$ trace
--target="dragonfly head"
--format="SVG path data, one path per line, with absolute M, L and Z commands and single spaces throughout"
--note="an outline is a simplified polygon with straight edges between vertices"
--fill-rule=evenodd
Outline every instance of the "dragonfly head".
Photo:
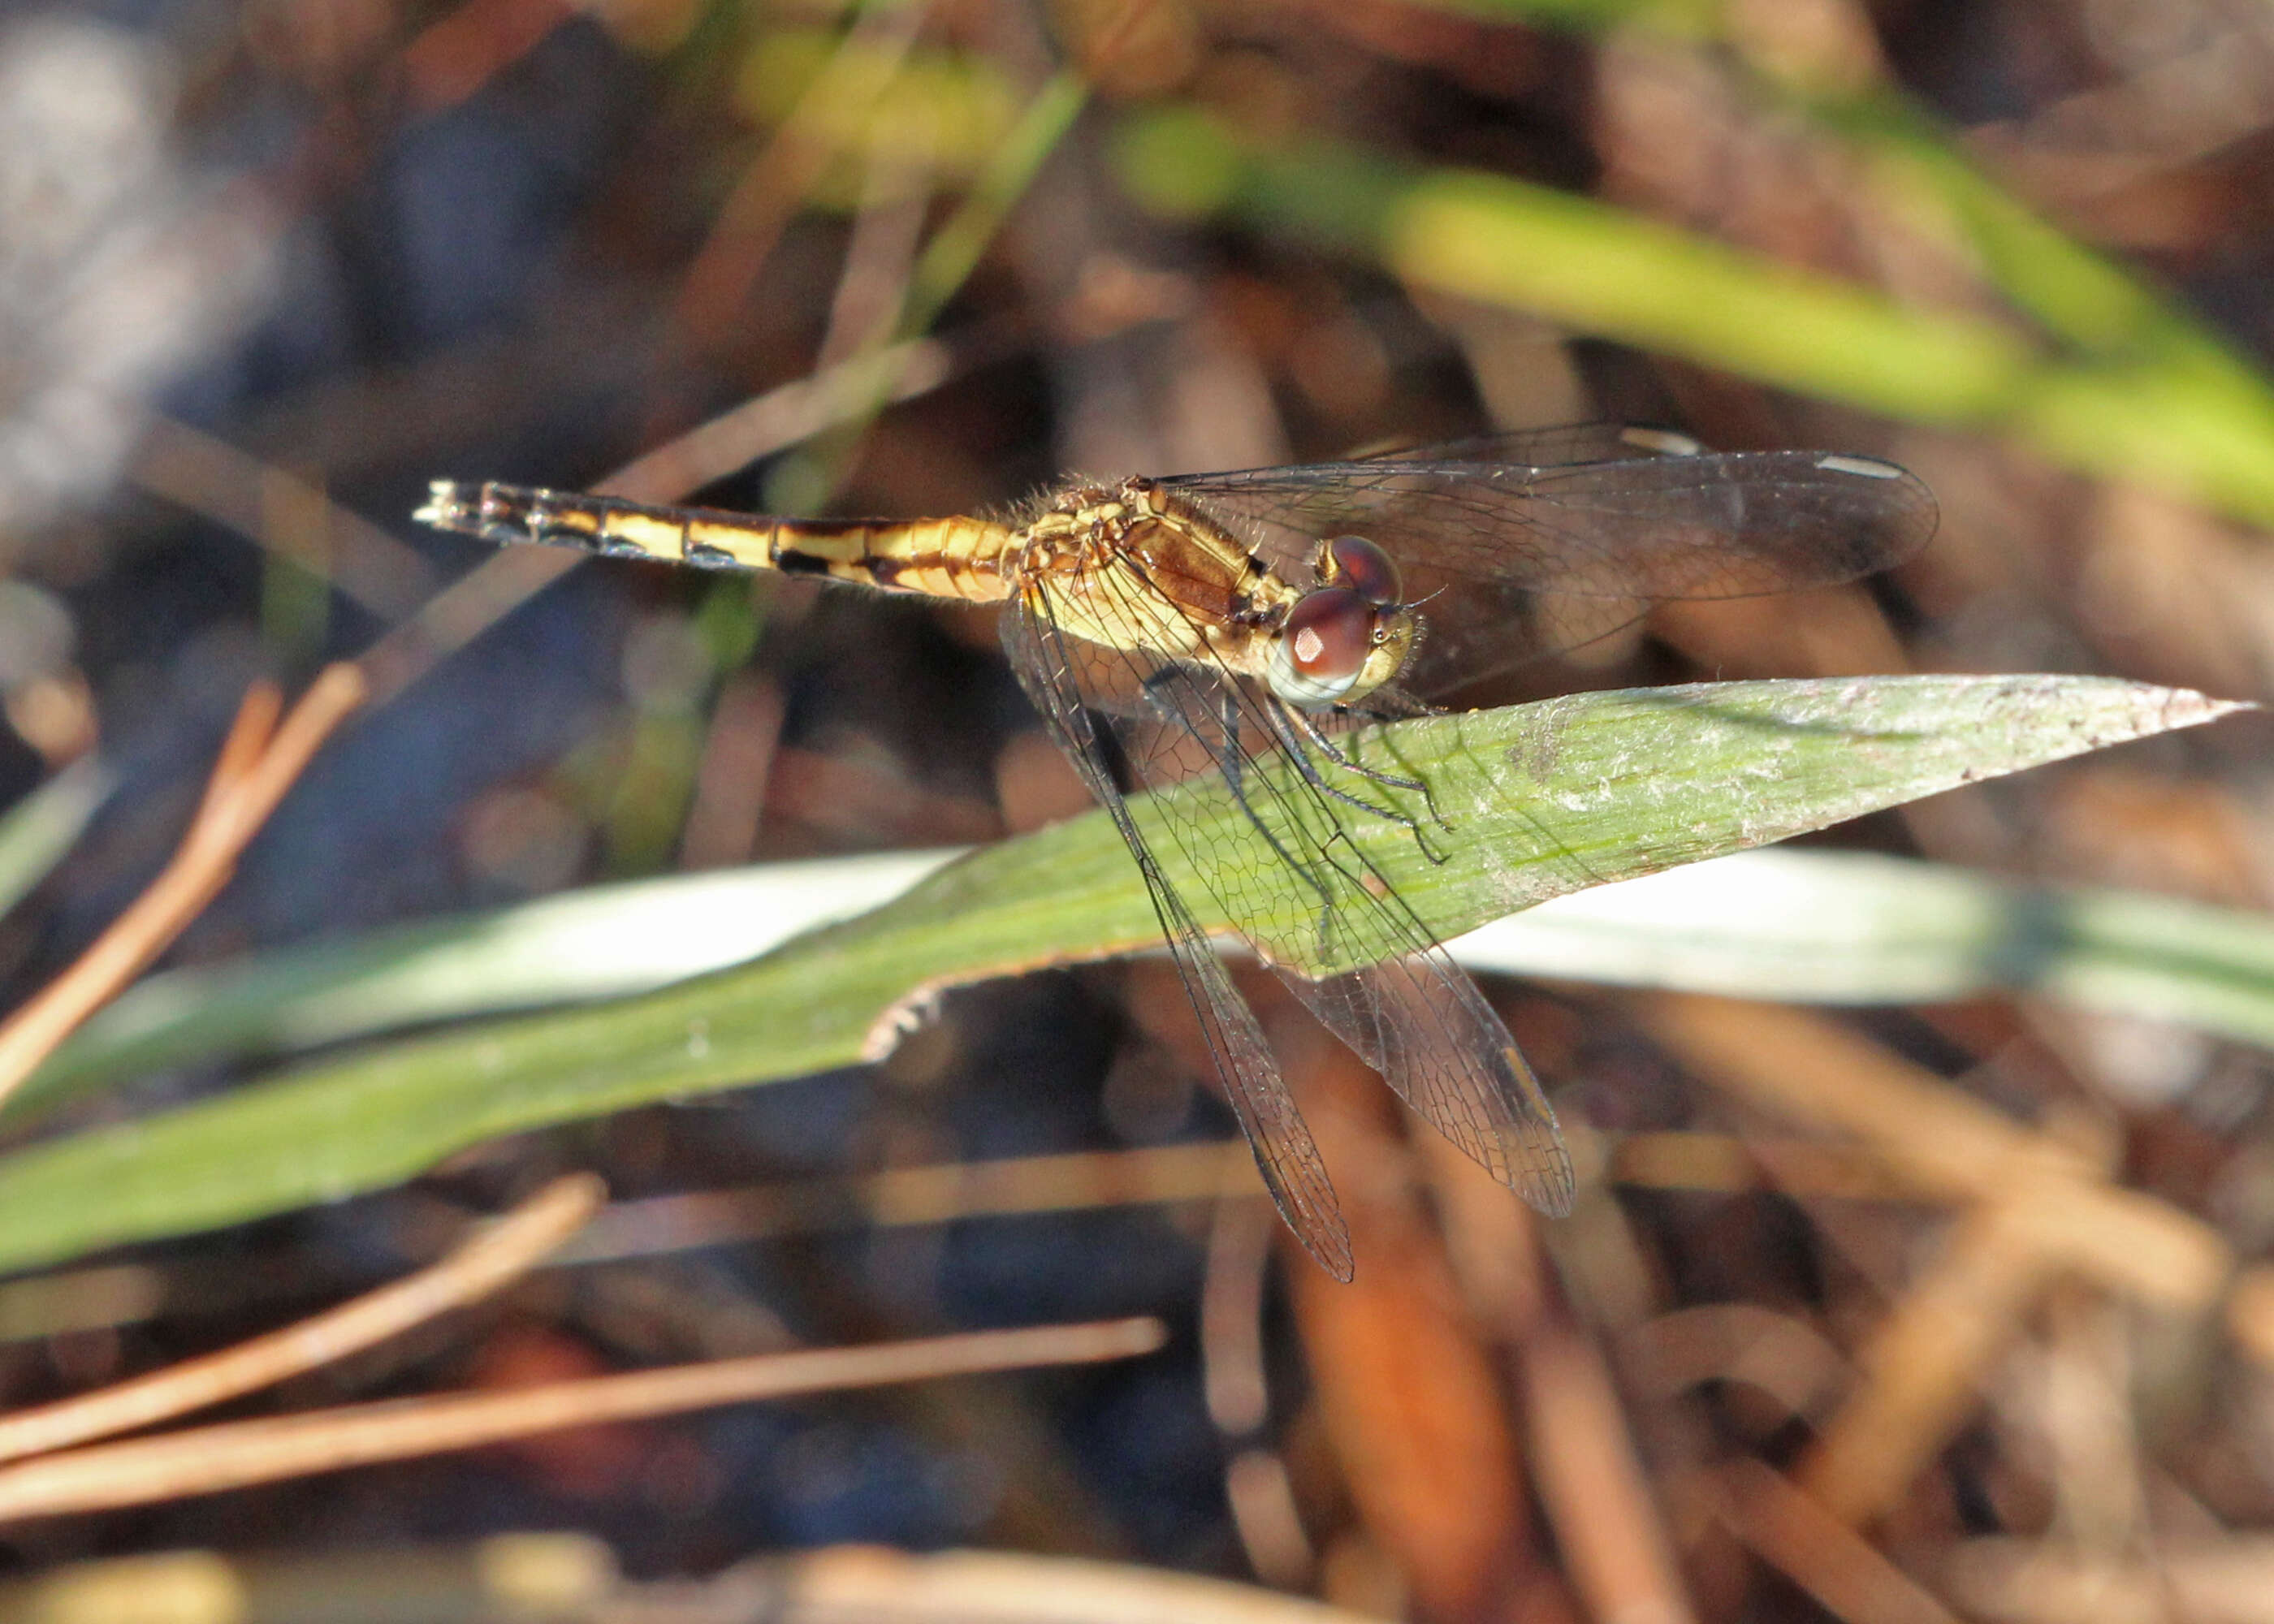
M 1396 677 L 1412 649 L 1419 624 L 1411 607 L 1400 603 L 1401 584 L 1396 565 L 1378 546 L 1359 537 L 1338 537 L 1322 545 L 1318 565 L 1321 583 L 1299 598 L 1286 613 L 1271 650 L 1267 670 L 1269 684 L 1278 697 L 1304 710 L 1323 709 L 1359 699 Z

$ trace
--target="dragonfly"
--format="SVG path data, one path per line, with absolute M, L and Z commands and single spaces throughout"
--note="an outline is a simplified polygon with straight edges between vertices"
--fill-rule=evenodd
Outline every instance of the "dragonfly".
M 1673 432 L 1604 423 L 1495 435 L 1330 462 L 1100 483 L 1071 479 L 1012 514 L 912 520 L 790 519 L 486 483 L 434 482 L 419 521 L 497 543 L 539 543 L 708 568 L 772 571 L 1005 607 L 1001 634 L 1012 667 L 1054 741 L 1111 817 L 1139 869 L 1232 1108 L 1277 1209 L 1313 1258 L 1338 1280 L 1353 1277 L 1352 1245 L 1325 1164 L 1254 1013 L 1236 988 L 1204 921 L 1226 921 L 1327 1027 L 1374 1069 L 1417 1114 L 1540 1212 L 1562 1216 L 1574 1200 L 1573 1169 L 1549 1099 L 1490 1004 L 1355 838 L 1393 831 L 1442 861 L 1436 844 L 1460 836 L 1436 814 L 1423 781 L 1367 763 L 1360 745 L 1374 723 L 1429 713 L 1428 699 L 1495 671 L 1572 650 L 1638 619 L 1657 601 L 1746 597 L 1851 583 L 1910 558 L 1932 537 L 1938 509 L 1925 485 L 1894 462 L 1813 450 L 1714 453 Z M 1177 788 L 1201 779 L 1228 787 L 1238 816 L 1227 818 Z

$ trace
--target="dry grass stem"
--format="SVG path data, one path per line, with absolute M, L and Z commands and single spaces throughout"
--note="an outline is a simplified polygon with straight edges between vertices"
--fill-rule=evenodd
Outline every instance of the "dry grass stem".
M 1138 1318 L 1020 1330 L 965 1334 L 867 1347 L 764 1355 L 665 1370 L 618 1374 L 510 1391 L 392 1401 L 290 1417 L 200 1428 L 156 1439 L 99 1446 L 0 1469 L 0 1521 L 145 1504 L 315 1473 L 488 1445 L 545 1432 L 811 1393 L 904 1383 L 944 1377 L 1138 1357 L 1159 1348 L 1167 1334 L 1158 1320 Z
M 954 374 L 956 357 L 946 344 L 930 339 L 894 344 L 780 386 L 712 417 L 620 468 L 591 487 L 595 493 L 648 501 L 671 501 L 772 453 L 884 404 L 902 402 L 935 389 Z M 584 553 L 565 550 L 517 546 L 487 556 L 372 645 L 361 658 L 375 703 L 390 699 L 583 560 Z
M 148 425 L 130 474 L 141 488 L 228 526 L 326 581 L 352 600 L 384 620 L 408 613 L 432 588 L 435 570 L 419 553 L 381 527 L 330 500 L 320 485 L 175 419 L 159 417 Z
M 2274 1624 L 2274 1539 L 2263 1535 L 2239 1535 L 2223 1539 L 2177 1542 L 2157 1548 L 2147 1560 L 2122 1560 L 2077 1551 L 2063 1543 L 2013 1538 L 1982 1538 L 1957 1545 L 1942 1564 L 1947 1588 L 1958 1602 L 1975 1616 L 2023 1624 L 2064 1624 L 2088 1620 L 2096 1624 Z
M 961 1551 L 914 1555 L 871 1546 L 840 1546 L 750 1564 L 725 1576 L 742 1590 L 732 1618 L 768 1620 L 772 1624 L 846 1624 L 854 1620 L 907 1624 L 1371 1624 L 1369 1615 L 1217 1579 L 1100 1561 L 1008 1553 Z M 649 1624 L 636 1613 L 620 1624 Z
M 588 1174 L 557 1179 L 440 1262 L 411 1276 L 282 1330 L 83 1396 L 0 1417 L 0 1459 L 10 1460 L 157 1423 L 268 1386 L 336 1361 L 448 1311 L 486 1296 L 523 1274 L 584 1223 L 606 1198 L 600 1180 Z
M 1608 1365 L 1597 1346 L 1558 1310 L 1544 1312 L 1525 1341 L 1518 1364 L 1519 1399 L 1525 1415 L 1535 1481 L 1563 1550 L 1571 1581 L 1593 1617 L 1629 1624 L 1687 1624 L 1695 1618 Z
M 1475 1322 L 1419 1187 L 1398 1119 L 1374 1075 L 1348 1049 L 1327 1049 L 1324 1033 L 1314 1028 L 1298 1040 L 1319 1045 L 1301 1065 L 1317 1102 L 1305 1105 L 1341 1201 L 1357 1266 L 1355 1281 L 1341 1284 L 1299 1255 L 1284 1275 L 1313 1376 L 1316 1405 L 1361 1522 L 1397 1568 L 1419 1615 L 1449 1620 L 1484 1620 L 1502 1610 L 1533 1571 L 1519 1441 L 1505 1401 L 1501 1353 Z M 1283 1257 L 1294 1247 L 1283 1226 Z
M 327 738 L 366 696 L 366 684 L 356 666 L 338 663 L 324 670 L 279 726 L 281 698 L 272 685 L 257 685 L 249 691 L 208 780 L 202 803 L 171 861 L 139 897 L 64 974 L 0 1026 L 0 1101 L 4 1101 L 71 1033 L 160 955 L 230 879 L 237 859 Z
M 2232 1252 L 2215 1229 L 2158 1199 L 2109 1186 L 2099 1169 L 2067 1144 L 2020 1125 L 1832 1021 L 1785 1008 L 1696 996 L 1660 995 L 1645 1004 L 1645 1022 L 1671 1050 L 1715 1085 L 1786 1118 L 1853 1135 L 1905 1178 L 1950 1200 L 2006 1199 L 2025 1186 L 2029 1193 L 2006 1222 L 2032 1228 L 2035 1243 L 2054 1252 L 2059 1264 L 2150 1305 L 2181 1314 L 2205 1312 L 2217 1301 L 2232 1269 Z
M 598 492 L 647 500 L 667 500 L 726 477 L 758 459 L 883 403 L 897 403 L 937 388 L 954 375 L 958 358 L 955 350 L 940 339 L 924 338 L 885 346 L 769 390 L 705 421 L 626 464 L 593 487 Z
M 1721 1470 L 1722 1518 L 1754 1553 L 1783 1573 L 1845 1624 L 1957 1624 L 1954 1613 L 1857 1534 L 1781 1476 L 1749 1456 L 1729 1461 Z
M 545 1267 L 579 1267 L 830 1229 L 934 1225 L 981 1217 L 1202 1201 L 1241 1201 L 1267 1213 L 1268 1202 L 1244 1142 L 1234 1140 L 894 1169 L 854 1179 L 829 1177 L 612 1202 L 545 1261 Z M 0 1283 L 0 1343 L 146 1322 L 162 1312 L 180 1282 L 150 1265 L 132 1263 L 60 1271 Z M 258 1260 L 221 1282 L 201 1280 L 190 1288 L 201 1304 L 239 1307 L 266 1299 Z
M 1800 1469 L 1801 1483 L 1834 1515 L 1859 1525 L 1886 1514 L 1974 1409 L 1991 1366 L 2012 1344 L 2049 1285 L 2069 1275 L 2170 1313 L 2207 1312 L 2229 1282 L 2233 1254 L 2212 1227 L 2153 1197 L 2110 1186 L 2100 1167 L 2065 1141 L 2014 1123 L 1831 1021 L 1782 1008 L 1670 994 L 1650 1000 L 1645 1019 L 1657 1035 L 1703 1076 L 1753 1104 L 1799 1121 L 1852 1135 L 1901 1177 L 1962 1207 L 1941 1257 L 1878 1327 L 1861 1358 L 1862 1380 Z
M 1106 1152 L 1081 1152 L 896 1169 L 852 1180 L 829 1178 L 725 1192 L 666 1196 L 614 1204 L 559 1254 L 561 1264 L 583 1264 L 830 1228 L 929 1226 L 975 1217 L 1076 1210 L 1135 1204 L 1264 1197 L 1245 1142 L 1233 1140 Z
M 822 127 L 843 106 L 873 102 L 886 94 L 926 17 L 926 6 L 915 4 L 864 10 L 717 212 L 711 235 L 690 263 L 681 282 L 676 315 L 697 342 L 712 342 L 729 330 L 761 269 L 834 152 Z
M 583 560 L 581 554 L 570 551 L 516 546 L 492 554 L 423 605 L 416 614 L 398 624 L 365 650 L 359 662 L 368 676 L 374 703 L 387 703 L 471 639 Z

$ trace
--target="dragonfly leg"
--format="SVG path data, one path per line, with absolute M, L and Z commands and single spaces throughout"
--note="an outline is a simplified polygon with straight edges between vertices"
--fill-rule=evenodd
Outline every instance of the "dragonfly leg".
M 1432 786 L 1426 778 L 1396 776 L 1367 766 L 1340 749 L 1308 713 L 1273 696 L 1272 703 L 1279 707 L 1287 719 L 1301 730 L 1318 750 L 1338 766 L 1385 786 L 1421 794 L 1430 820 L 1449 833 L 1453 826 L 1440 809 Z M 1428 714 L 1427 707 L 1415 706 L 1415 714 Z M 1432 854 L 1432 862 L 1442 861 Z M 1429 854 L 1424 842 L 1424 854 Z
M 1309 713 L 1274 696 L 1271 702 L 1287 720 L 1303 733 L 1314 748 L 1339 767 L 1389 788 L 1427 794 L 1428 786 L 1423 779 L 1389 774 L 1364 764 L 1343 751 L 1314 720 Z
M 1239 747 L 1237 699 L 1228 691 L 1223 697 L 1219 723 L 1223 729 L 1221 748 L 1216 751 L 1219 771 L 1242 812 L 1287 869 L 1299 873 L 1318 897 L 1323 919 L 1332 911 L 1332 897 L 1308 865 L 1296 857 L 1261 816 L 1248 800 L 1245 785 L 1245 762 Z
M 1326 781 L 1309 753 L 1314 747 L 1334 763 L 1384 786 L 1421 793 L 1432 821 L 1448 828 L 1426 780 L 1392 776 L 1358 763 L 1337 748 L 1303 712 L 1274 697 L 1264 707 L 1274 730 L 1306 782 L 1320 792 L 1412 832 L 1423 856 L 1434 865 L 1441 866 L 1449 859 L 1432 847 L 1420 821 L 1394 808 L 1382 806 L 1350 793 Z

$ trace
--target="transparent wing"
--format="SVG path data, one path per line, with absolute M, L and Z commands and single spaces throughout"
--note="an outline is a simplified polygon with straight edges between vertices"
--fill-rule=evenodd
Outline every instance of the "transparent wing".
M 1321 1021 L 1370 1063 L 1417 1112 L 1496 1177 L 1547 1213 L 1568 1211 L 1573 1176 L 1551 1109 L 1498 1018 L 1353 838 L 1411 839 L 1382 785 L 1302 747 L 1298 733 L 1274 716 L 1269 698 L 1224 669 L 1152 663 L 1147 656 L 1060 637 L 1050 650 L 1050 688 L 1088 718 L 1130 717 L 1112 751 L 1094 737 L 1087 747 L 1088 775 L 1103 799 L 1116 759 L 1137 782 L 1162 790 L 1205 774 L 1228 783 L 1239 804 L 1236 816 L 1174 792 L 1126 804 L 1117 815 L 1169 913 L 1191 921 L 1148 853 L 1157 847 L 1180 857 L 1179 873 L 1268 959 Z M 1123 555 L 1098 566 L 1088 585 L 1091 604 L 1126 599 L 1133 624 L 1156 590 L 1137 558 Z M 1026 626 L 1050 626 L 1048 583 L 1035 587 Z
M 1146 882 L 1171 952 L 1225 1086 L 1226 1093 L 1277 1209 L 1308 1252 L 1330 1274 L 1347 1283 L 1355 1273 L 1348 1234 L 1319 1150 L 1291 1096 L 1259 1025 L 1191 911 L 1162 871 L 1139 817 L 1124 799 L 1115 776 L 1120 752 L 1103 732 L 1080 677 L 1103 650 L 1065 635 L 1056 623 L 1046 591 L 1030 587 L 1003 627 L 1013 667 L 1055 740 L 1115 821 Z
M 1367 1061 L 1427 1122 L 1535 1208 L 1553 1217 L 1568 1214 L 1574 1197 L 1574 1174 L 1551 1104 L 1500 1019 L 1470 979 L 1438 946 L 1425 951 L 1355 972 L 1313 981 L 1283 968 L 1280 978 L 1329 1029 Z
M 1598 421 L 1533 429 L 1493 432 L 1449 440 L 1371 452 L 1353 460 L 1488 462 L 1547 468 L 1585 463 L 1630 461 L 1666 455 L 1701 455 L 1706 449 L 1699 442 L 1678 431 L 1619 421 Z
M 1939 515 L 1924 484 L 1892 463 L 1812 451 L 1653 455 L 1542 466 L 1483 456 L 1510 443 L 1496 437 L 1449 447 L 1462 455 L 1393 455 L 1348 462 L 1172 477 L 1157 483 L 1227 525 L 1270 562 L 1307 563 L 1321 536 L 1360 532 L 1400 558 L 1449 576 L 1565 594 L 1649 599 L 1739 596 L 1805 589 L 1856 579 L 1909 558 L 1931 538 Z M 1564 452 L 1606 448 L 1590 429 Z
M 1687 454 L 1679 436 L 1584 425 L 1346 462 L 1167 478 L 1160 485 L 1211 518 L 1299 585 L 1307 584 L 1319 538 L 1354 532 L 1375 541 L 1400 562 L 1409 601 L 1419 603 L 1427 632 L 1407 681 L 1421 693 L 1592 641 L 1660 600 L 1739 597 L 1820 587 L 1857 579 L 1911 557 L 1932 537 L 1939 514 L 1924 484 L 1891 462 L 1816 452 Z M 1677 447 L 1668 454 L 1645 454 L 1650 444 Z

